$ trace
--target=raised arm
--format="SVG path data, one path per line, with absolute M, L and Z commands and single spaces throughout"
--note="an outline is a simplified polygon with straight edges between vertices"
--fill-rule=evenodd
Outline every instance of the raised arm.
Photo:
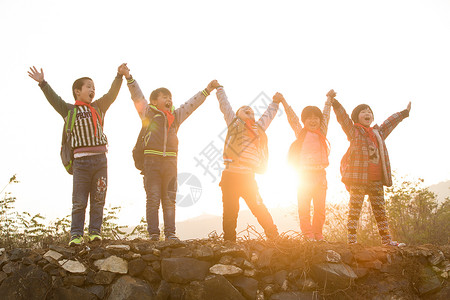
M 28 70 L 28 75 L 34 80 L 38 82 L 39 86 L 43 92 L 45 96 L 48 101 L 59 114 L 64 118 L 67 116 L 68 110 L 68 104 L 64 101 L 63 101 L 61 97 L 56 94 L 55 92 L 45 80 L 44 75 L 42 68 L 38 71 L 35 66 L 31 67 L 29 72 Z
M 118 71 L 116 76 L 108 92 L 100 98 L 92 103 L 93 104 L 95 103 L 100 109 L 102 112 L 106 112 L 109 107 L 115 100 L 116 99 L 121 87 L 122 83 L 122 79 L 123 75 L 127 72 L 126 70 L 130 71 L 128 69 L 125 62 L 118 67 Z
M 282 94 L 277 92 L 273 97 L 273 100 L 281 102 L 285 110 L 287 117 L 289 123 L 295 134 L 295 135 L 297 139 L 299 135 L 302 128 L 302 126 L 300 122 L 298 117 L 292 108 L 292 107 L 287 104 L 287 102 Z
M 409 114 L 411 107 L 411 102 L 409 102 L 407 106 L 407 108 L 400 112 L 398 112 L 392 115 L 380 125 L 380 129 L 379 129 L 382 134 L 383 138 L 386 139 L 396 126 L 404 119 L 409 116 Z
M 205 89 L 199 92 L 175 110 L 174 114 L 179 125 L 187 119 L 205 100 L 207 96 L 209 96 L 212 91 L 218 86 L 217 80 L 212 80 Z
M 127 81 L 127 85 L 130 93 L 131 94 L 131 98 L 135 106 L 136 110 L 142 120 L 143 119 L 145 118 L 146 106 L 147 108 L 148 103 L 143 94 L 138 83 L 132 76 L 129 71 L 128 66 L 127 68 L 127 72 L 125 69 L 124 74 L 124 75 Z
M 321 123 L 321 128 L 320 128 L 323 135 L 326 136 L 327 133 L 330 116 L 331 105 L 332 101 L 335 97 L 336 96 L 336 92 L 332 89 L 326 94 L 327 98 L 322 112 L 323 118 L 322 122 Z
M 223 87 L 219 86 L 217 89 L 216 95 L 219 102 L 220 109 L 224 116 L 227 126 L 229 126 L 233 120 L 236 116 L 236 115 L 231 106 L 228 100 L 227 96 Z
M 353 138 L 354 133 L 353 126 L 354 124 L 342 105 L 341 105 L 337 99 L 333 98 L 332 101 L 332 106 L 337 118 L 337 120 L 340 124 L 344 132 L 349 140 Z
M 268 108 L 266 110 L 259 120 L 258 119 L 257 123 L 264 131 L 267 130 L 267 129 L 277 113 L 281 99 L 277 98 L 278 99 L 273 99 L 273 102 L 269 104 Z

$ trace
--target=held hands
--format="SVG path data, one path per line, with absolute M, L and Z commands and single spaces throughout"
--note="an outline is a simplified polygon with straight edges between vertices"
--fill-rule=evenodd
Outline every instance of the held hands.
M 29 77 L 30 77 L 39 83 L 42 83 L 44 80 L 44 74 L 42 69 L 41 67 L 40 72 L 37 70 L 35 66 L 31 67 L 30 66 L 30 71 L 28 71 L 28 73 Z
M 123 76 L 125 76 L 126 79 L 130 78 L 130 70 L 127 66 L 127 63 L 122 63 L 118 68 L 118 74 L 119 74 Z
M 336 97 L 336 93 L 332 88 L 326 95 L 328 99 L 332 100 L 333 99 Z
M 212 80 L 207 86 L 205 90 L 210 94 L 213 90 L 219 87 L 220 87 L 220 85 L 217 80 Z
M 277 92 L 273 97 L 273 102 L 276 103 L 283 103 L 283 105 L 287 105 L 287 103 L 283 95 L 282 94 Z

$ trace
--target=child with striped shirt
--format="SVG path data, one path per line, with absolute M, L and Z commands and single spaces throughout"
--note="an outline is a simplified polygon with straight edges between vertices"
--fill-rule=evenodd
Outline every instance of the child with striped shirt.
M 103 122 L 106 111 L 115 100 L 119 92 L 122 82 L 122 78 L 127 68 L 126 64 L 121 64 L 118 68 L 118 72 L 107 94 L 94 101 L 95 93 L 95 88 L 93 80 L 87 77 L 78 78 L 73 84 L 72 91 L 75 100 L 75 104 L 68 103 L 58 96 L 45 80 L 42 67 L 39 71 L 33 66 L 28 73 L 31 78 L 37 81 L 46 98 L 56 111 L 64 118 L 76 107 L 76 116 L 72 133 L 71 145 L 74 150 L 73 171 L 72 216 L 70 246 L 81 245 L 84 241 L 83 236 L 86 210 L 88 198 L 90 198 L 90 214 L 88 242 L 102 240 L 101 229 L 107 186 L 107 138 L 103 131 Z

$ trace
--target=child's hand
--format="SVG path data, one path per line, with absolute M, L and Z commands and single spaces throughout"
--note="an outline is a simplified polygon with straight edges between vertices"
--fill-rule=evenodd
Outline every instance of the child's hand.
M 273 97 L 273 101 L 274 103 L 278 103 L 282 102 L 284 105 L 286 102 L 286 100 L 285 100 L 283 95 L 282 94 L 277 92 Z
M 206 88 L 206 90 L 209 94 L 215 89 L 219 87 L 220 87 L 220 85 L 217 80 L 212 80 L 208 85 Z
M 125 76 L 125 78 L 129 78 L 130 76 L 130 70 L 127 66 L 127 63 L 125 63 L 121 64 L 118 68 L 118 73 L 123 76 Z
M 332 89 L 326 94 L 327 98 L 331 98 L 332 99 L 336 97 L 336 92 Z
M 409 113 L 411 109 L 411 102 L 409 102 L 406 109 L 408 110 Z
M 40 72 L 38 72 L 35 66 L 31 67 L 30 66 L 30 71 L 28 71 L 28 73 L 29 77 L 30 77 L 39 83 L 42 83 L 44 80 L 44 74 L 42 69 L 41 67 Z

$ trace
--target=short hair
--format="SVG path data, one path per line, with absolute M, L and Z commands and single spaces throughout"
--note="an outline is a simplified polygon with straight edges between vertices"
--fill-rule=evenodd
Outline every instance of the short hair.
M 81 90 L 81 89 L 84 84 L 86 80 L 91 80 L 93 83 L 93 80 L 91 78 L 87 77 L 83 77 L 74 81 L 72 88 L 73 95 L 75 100 L 76 100 L 76 96 L 75 91 L 76 89 Z
M 170 91 L 166 88 L 163 87 L 153 90 L 150 96 L 150 102 L 157 100 L 157 99 L 160 94 L 167 95 L 171 97 L 172 97 L 172 95 Z
M 373 112 L 369 105 L 365 104 L 361 104 L 356 107 L 355 107 L 353 111 L 352 110 L 351 118 L 354 123 L 359 123 L 359 118 L 358 120 L 359 115 L 362 110 L 369 109 L 372 113 L 373 116 Z
M 323 115 L 320 109 L 316 106 L 308 106 L 304 108 L 301 114 L 301 121 L 304 123 L 306 119 L 312 116 L 315 116 L 319 118 L 322 123 L 323 117 Z

